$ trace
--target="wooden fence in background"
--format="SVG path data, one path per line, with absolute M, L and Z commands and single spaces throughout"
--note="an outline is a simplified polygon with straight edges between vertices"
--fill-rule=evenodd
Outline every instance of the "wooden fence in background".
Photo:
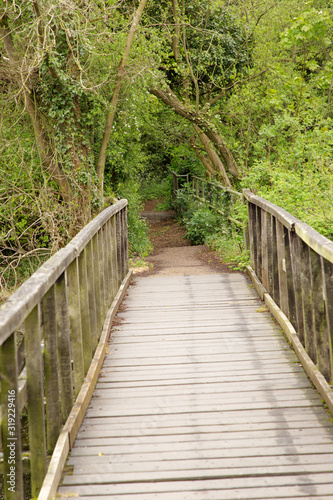
M 1 437 L 3 454 L 2 469 L 4 483 L 5 499 L 24 499 L 23 472 L 31 473 L 31 496 L 37 497 L 46 475 L 50 458 L 61 435 L 65 442 L 75 440 L 73 426 L 77 428 L 76 415 L 83 411 L 77 400 L 93 361 L 109 309 L 128 271 L 127 222 L 127 200 L 121 200 L 103 211 L 78 234 L 68 245 L 53 256 L 0 307 Z M 29 452 L 22 458 L 21 435 L 21 414 L 26 405 L 28 414 Z M 71 429 L 64 433 L 67 424 Z

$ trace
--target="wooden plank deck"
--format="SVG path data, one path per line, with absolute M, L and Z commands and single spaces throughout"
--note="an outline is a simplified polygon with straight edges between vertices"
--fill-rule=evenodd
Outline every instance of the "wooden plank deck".
M 215 274 L 213 275 L 139 277 L 129 291 L 118 317 L 102 372 L 91 403 L 68 462 L 72 473 L 65 476 L 58 493 L 63 497 L 77 496 L 92 499 L 132 500 L 299 499 L 333 499 L 333 432 L 332 415 L 326 410 L 280 330 L 266 311 L 246 278 L 240 274 Z

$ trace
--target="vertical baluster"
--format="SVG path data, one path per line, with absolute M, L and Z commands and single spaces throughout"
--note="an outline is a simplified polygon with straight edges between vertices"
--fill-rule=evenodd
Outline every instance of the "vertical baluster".
M 17 351 L 16 346 L 16 334 L 14 333 L 0 346 L 1 397 L 0 395 L 1 411 L 1 437 L 3 452 L 4 486 L 5 499 L 14 499 L 21 500 L 24 498 L 22 465 L 21 450 L 21 432 L 19 406 L 18 383 Z
M 296 330 L 300 340 L 304 347 L 305 344 L 304 335 L 303 305 L 302 300 L 301 270 L 301 263 L 300 244 L 300 240 L 298 236 L 295 232 L 291 232 L 290 235 L 291 262 L 293 279 L 295 295 L 296 317 Z
M 306 243 L 300 240 L 301 273 L 301 287 L 302 299 L 303 313 L 304 335 L 304 341 L 307 352 L 314 363 L 316 363 L 316 352 L 313 343 L 312 333 L 313 331 L 313 316 L 311 300 L 312 295 L 311 288 L 311 277 L 310 250 Z
M 265 210 L 261 210 L 261 237 L 262 245 L 261 243 L 262 253 L 262 283 L 264 287 L 268 290 L 268 244 L 267 221 L 268 215 Z
M 276 220 L 276 230 L 277 246 L 278 268 L 279 290 L 279 296 L 280 305 L 279 305 L 281 309 L 287 317 L 289 316 L 288 297 L 288 292 L 286 270 L 285 250 L 284 233 L 284 227 L 282 223 L 278 220 Z
M 294 286 L 293 268 L 291 260 L 292 260 L 291 239 L 291 232 L 284 226 L 284 239 L 285 253 L 286 273 L 288 296 L 288 301 L 289 319 L 292 324 L 296 330 L 298 325 L 297 321 L 296 302 L 296 298 Z
M 310 249 L 311 279 L 311 299 L 313 320 L 312 325 L 313 328 L 311 338 L 312 345 L 310 349 L 315 353 L 317 366 L 326 379 L 329 380 L 330 376 L 330 369 L 329 348 L 327 324 L 324 296 L 323 276 L 322 265 L 323 267 L 322 259 L 316 252 Z
M 113 218 L 111 218 L 108 222 L 108 234 L 109 255 L 109 259 L 110 285 L 110 302 L 111 304 L 115 296 L 115 292 L 114 273 L 114 268 L 113 241 L 112 242 L 113 236 Z
M 62 423 L 65 423 L 73 404 L 73 384 L 72 365 L 71 361 L 72 357 L 71 353 L 70 334 L 70 324 L 68 298 L 65 274 L 64 272 L 58 279 L 55 284 L 55 291 L 56 311 L 57 321 L 58 343 L 59 360 L 61 407 Z
M 105 225 L 99 230 L 99 261 L 101 277 L 101 286 L 103 290 L 103 302 L 102 306 L 103 306 L 102 324 L 103 326 L 106 315 L 108 305 L 107 288 L 106 264 L 107 258 L 105 248 Z
M 122 251 L 121 232 L 122 228 L 121 221 L 121 213 L 117 211 L 116 218 L 116 230 L 117 252 L 117 263 L 118 285 L 120 285 L 122 281 L 123 258 Z
M 272 270 L 273 270 L 272 274 L 273 278 L 273 299 L 280 308 L 280 292 L 279 281 L 278 260 L 277 239 L 276 222 L 277 224 L 276 218 L 272 215 Z
M 111 256 L 110 233 L 110 220 L 105 223 L 104 237 L 105 257 L 105 276 L 107 277 L 106 281 L 107 299 L 107 310 L 110 307 L 112 299 L 112 277 L 111 260 Z
M 31 457 L 31 482 L 32 496 L 36 497 L 43 482 L 46 472 L 46 447 L 45 426 L 44 403 L 43 376 L 43 364 L 41 348 L 41 335 L 39 306 L 37 305 L 25 320 L 26 361 L 27 375 L 28 417 L 29 415 L 29 438 Z
M 118 273 L 117 268 L 118 270 L 117 257 L 117 244 L 116 223 L 116 216 L 113 216 L 111 220 L 111 235 L 112 257 L 112 272 L 113 294 L 113 298 L 117 294 L 118 288 L 121 284 L 118 284 Z
M 250 248 L 251 264 L 255 272 L 257 271 L 256 266 L 257 257 L 256 256 L 257 252 L 256 241 L 256 212 L 255 205 L 250 202 L 248 202 L 248 216 L 249 238 Z
M 59 381 L 58 347 L 57 328 L 55 293 L 55 288 L 52 286 L 50 290 L 44 295 L 42 302 L 42 311 L 44 338 L 44 360 L 45 382 L 46 408 L 46 422 L 47 452 L 51 454 L 58 438 L 61 424 L 60 417 L 61 413 L 60 406 Z
M 272 296 L 274 284 L 274 263 L 273 258 L 274 260 L 273 249 L 273 230 L 272 226 L 273 222 L 273 216 L 267 213 L 266 223 L 267 241 L 267 290 Z
M 90 315 L 89 302 L 88 289 L 89 285 L 87 279 L 87 266 L 86 249 L 83 249 L 78 259 L 79 275 L 80 299 L 80 304 L 82 336 L 82 342 L 84 365 L 84 374 L 87 373 L 91 363 L 92 355 L 91 335 L 90 326 Z
M 261 217 L 261 208 L 258 206 L 256 206 L 256 229 L 255 227 L 256 235 L 256 239 L 257 251 L 256 258 L 257 256 L 256 273 L 257 275 L 260 280 L 262 279 L 262 244 Z
M 333 303 L 332 299 L 333 295 L 333 264 L 325 259 L 323 259 L 324 286 L 324 291 L 326 318 L 327 322 L 328 338 L 329 355 L 330 371 L 330 383 L 333 384 Z
M 101 277 L 99 261 L 99 236 L 97 232 L 92 240 L 93 257 L 94 275 L 95 286 L 96 308 L 97 330 L 97 343 L 99 339 L 102 331 L 103 321 L 104 323 L 103 316 L 103 307 L 104 295 L 103 288 L 101 284 Z
M 69 311 L 71 334 L 71 340 L 74 375 L 74 382 L 75 398 L 78 394 L 84 380 L 84 365 L 82 343 L 82 332 L 81 317 L 80 296 L 79 275 L 78 264 L 78 260 L 77 258 L 67 267 L 67 277 L 68 293 Z
M 122 253 L 123 257 L 122 262 L 123 263 L 122 270 L 122 280 L 124 279 L 128 271 L 128 258 L 127 237 L 127 207 L 125 206 L 122 210 L 121 216 L 122 218 Z
M 97 312 L 96 297 L 95 268 L 94 267 L 94 258 L 93 241 L 92 240 L 87 244 L 86 251 L 87 279 L 88 289 L 88 295 L 90 323 L 90 330 L 91 342 L 92 354 L 94 354 L 98 341 L 98 332 L 96 310 Z

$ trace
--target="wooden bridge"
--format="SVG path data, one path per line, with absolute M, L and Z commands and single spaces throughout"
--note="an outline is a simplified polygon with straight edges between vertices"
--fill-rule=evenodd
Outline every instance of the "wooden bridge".
M 245 191 L 249 215 L 248 238 L 250 245 L 252 266 L 248 271 L 252 281 L 241 274 L 219 274 L 131 277 L 127 262 L 126 200 L 122 200 L 103 212 L 74 238 L 70 244 L 47 262 L 1 307 L 0 322 L 1 409 L 4 487 L 6 499 L 70 497 L 111 498 L 115 500 L 163 499 L 327 499 L 333 497 L 333 411 L 332 371 L 333 359 L 333 243 L 273 204 Z M 29 419 L 29 452 L 22 451 L 21 441 L 26 406 Z M 31 473 L 31 492 L 24 492 L 23 473 Z M 197 196 L 204 197 L 197 183 Z M 109 339 L 109 333 L 121 302 Z

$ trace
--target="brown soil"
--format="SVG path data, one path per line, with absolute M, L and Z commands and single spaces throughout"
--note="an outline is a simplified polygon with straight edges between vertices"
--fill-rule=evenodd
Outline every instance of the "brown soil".
M 223 273 L 230 273 L 234 272 L 226 264 L 222 263 L 218 254 L 210 250 L 206 245 L 192 246 L 190 241 L 186 236 L 186 229 L 178 223 L 175 217 L 175 213 L 171 211 L 156 211 L 156 207 L 161 203 L 161 200 L 151 200 L 145 203 L 143 215 L 146 219 L 150 230 L 150 239 L 154 248 L 153 253 L 145 260 L 154 266 L 149 271 L 145 271 L 145 274 L 154 274 L 158 273 L 167 274 L 192 274 L 212 273 L 216 272 Z

